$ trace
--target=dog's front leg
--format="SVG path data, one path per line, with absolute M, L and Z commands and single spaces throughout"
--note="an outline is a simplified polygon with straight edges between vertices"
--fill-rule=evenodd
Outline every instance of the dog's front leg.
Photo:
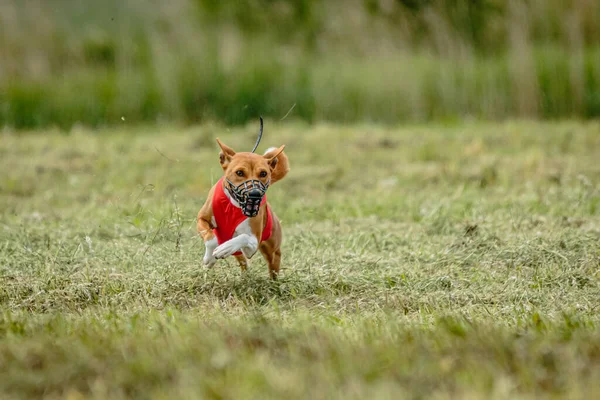
M 227 257 L 239 251 L 241 251 L 247 258 L 251 258 L 255 254 L 258 249 L 259 241 L 251 229 L 248 218 L 236 228 L 235 232 L 237 236 L 222 244 L 213 251 L 213 256 L 218 259 Z
M 251 258 L 256 252 L 258 248 L 258 241 L 253 234 L 247 234 L 243 233 L 216 247 L 212 254 L 217 259 L 221 259 L 230 256 L 239 251 L 241 251 L 247 258 Z
M 205 246 L 205 254 L 203 258 L 203 261 L 206 266 L 211 267 L 215 264 L 217 260 L 214 256 L 213 254 L 214 250 L 218 247 L 218 242 L 216 236 L 212 236 L 214 237 L 208 241 L 204 242 Z
M 200 214 L 197 221 L 197 229 L 199 233 L 203 239 L 205 246 L 205 254 L 203 260 L 203 262 L 206 266 L 211 267 L 216 263 L 217 259 L 213 256 L 213 252 L 218 245 L 218 242 L 216 237 L 212 230 L 211 224 Z

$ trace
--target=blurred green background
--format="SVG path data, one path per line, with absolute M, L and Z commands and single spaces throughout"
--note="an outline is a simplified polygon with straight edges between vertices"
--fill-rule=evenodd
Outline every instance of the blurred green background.
M 279 120 L 293 107 L 290 117 L 311 121 L 398 123 L 404 121 L 523 118 L 591 118 L 600 116 L 600 3 L 596 0 L 542 0 L 520 1 L 480 0 L 329 0 L 247 0 L 229 1 L 207 0 L 1 0 L 0 5 L 0 125 L 21 129 L 56 126 L 67 130 L 77 123 L 95 127 L 115 124 L 169 122 L 194 123 L 211 119 L 237 125 L 261 115 Z

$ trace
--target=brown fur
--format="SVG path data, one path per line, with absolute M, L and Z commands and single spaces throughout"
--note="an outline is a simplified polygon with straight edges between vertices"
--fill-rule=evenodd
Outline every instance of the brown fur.
M 257 154 L 244 152 L 237 153 L 217 139 L 221 151 L 219 155 L 220 163 L 227 179 L 237 185 L 248 179 L 257 179 L 265 183 L 269 181 L 271 185 L 285 177 L 290 169 L 287 155 L 283 151 L 285 146 L 282 146 L 267 153 L 263 156 Z M 280 269 L 281 253 L 280 249 L 282 238 L 281 226 L 277 217 L 271 208 L 273 224 L 271 237 L 266 241 L 260 243 L 260 239 L 267 220 L 266 207 L 264 203 L 260 208 L 258 215 L 248 220 L 253 234 L 259 242 L 259 249 L 263 255 L 268 265 L 270 277 L 276 279 Z M 207 200 L 199 212 L 197 222 L 197 229 L 205 243 L 214 238 L 213 227 L 211 221 L 213 216 L 212 203 L 215 187 L 213 186 L 208 194 Z M 244 255 L 235 256 L 239 263 L 242 271 L 246 270 L 248 263 Z M 245 176 L 241 177 L 235 173 L 239 170 L 243 171 Z M 266 177 L 259 177 L 262 171 L 268 172 Z

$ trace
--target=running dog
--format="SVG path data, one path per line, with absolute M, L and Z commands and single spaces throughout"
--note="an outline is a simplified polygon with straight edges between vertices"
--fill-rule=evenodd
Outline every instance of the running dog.
M 244 272 L 247 268 L 249 259 L 260 249 L 268 265 L 270 278 L 276 279 L 280 271 L 282 233 L 280 223 L 267 201 L 266 192 L 270 185 L 284 178 L 289 171 L 288 156 L 283 152 L 285 144 L 278 148 L 269 148 L 263 156 L 254 153 L 262 135 L 263 122 L 261 117 L 259 138 L 252 152 L 236 152 L 216 138 L 221 151 L 219 156 L 224 175 L 210 190 L 206 201 L 199 212 L 197 220 L 197 229 L 205 244 L 204 265 L 213 266 L 217 260 L 233 255 Z

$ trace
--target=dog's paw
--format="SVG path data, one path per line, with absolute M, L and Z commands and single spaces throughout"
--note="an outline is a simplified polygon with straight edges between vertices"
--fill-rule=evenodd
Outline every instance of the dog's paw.
M 217 239 L 218 238 L 214 237 L 212 239 L 206 242 L 205 243 L 205 252 L 203 260 L 204 265 L 208 267 L 212 267 L 216 262 L 217 261 L 213 254 L 214 249 L 219 246 L 218 245 Z
M 231 240 L 220 245 L 214 250 L 212 254 L 214 258 L 218 259 L 222 259 L 232 255 L 233 254 L 239 250 L 239 246 L 236 246 L 236 244 L 231 242 Z
M 214 266 L 217 261 L 217 260 L 214 256 L 210 255 L 205 255 L 203 259 L 203 262 L 205 266 L 210 267 Z

